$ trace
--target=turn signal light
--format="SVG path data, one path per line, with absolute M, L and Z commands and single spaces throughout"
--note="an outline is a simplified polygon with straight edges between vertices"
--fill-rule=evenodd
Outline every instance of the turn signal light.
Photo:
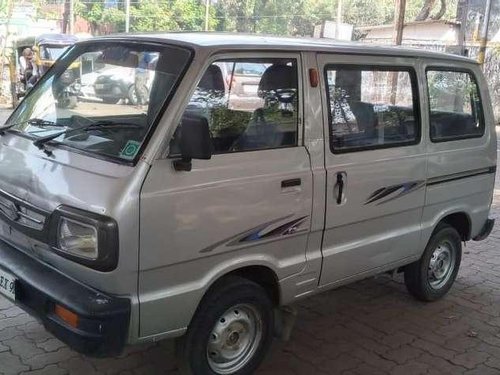
M 309 78 L 311 87 L 317 87 L 319 84 L 319 74 L 317 69 L 313 68 L 312 68 L 310 69 L 309 70 Z
M 56 304 L 55 307 L 54 311 L 55 315 L 70 325 L 71 327 L 76 328 L 78 327 L 79 319 L 78 315 L 69 310 L 62 306 Z

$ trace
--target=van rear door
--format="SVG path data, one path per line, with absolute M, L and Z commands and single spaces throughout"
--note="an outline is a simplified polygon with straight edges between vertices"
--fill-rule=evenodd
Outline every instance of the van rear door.
M 473 238 L 479 235 L 488 217 L 494 191 L 497 150 L 495 125 L 486 82 L 477 64 L 435 61 L 430 60 L 425 62 L 425 79 L 428 95 L 429 129 L 430 141 L 428 145 L 428 178 L 425 207 L 423 214 L 423 239 L 429 238 L 437 222 L 449 214 L 466 213 L 470 224 L 469 237 Z
M 417 80 L 417 63 L 415 59 L 400 58 L 320 54 L 317 59 L 324 78 L 322 82 L 325 135 L 325 163 L 327 172 L 325 229 L 322 252 L 324 258 L 320 286 L 343 282 L 355 277 L 360 277 L 367 273 L 393 268 L 417 256 L 420 245 L 420 223 L 425 193 L 426 165 L 425 146 L 422 141 L 419 90 Z

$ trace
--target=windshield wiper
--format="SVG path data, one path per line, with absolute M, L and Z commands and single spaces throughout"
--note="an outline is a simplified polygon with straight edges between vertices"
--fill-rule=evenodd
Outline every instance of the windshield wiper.
M 46 127 L 50 126 L 57 127 L 62 127 L 65 125 L 58 124 L 52 121 L 40 119 L 41 118 L 34 118 L 28 120 L 12 123 L 11 124 L 0 127 L 0 135 L 4 135 L 6 130 L 8 130 L 18 125 L 21 125 L 27 123 L 30 125 L 32 125 L 40 127 Z
M 48 142 L 62 135 L 75 133 L 81 131 L 89 131 L 99 129 L 119 130 L 128 129 L 141 129 L 144 127 L 138 124 L 128 123 L 116 123 L 112 121 L 97 121 L 80 127 L 67 129 L 60 132 L 43 137 L 41 137 L 33 141 L 33 144 L 41 150 L 42 150 L 48 155 L 52 155 L 51 151 L 47 150 L 44 145 Z

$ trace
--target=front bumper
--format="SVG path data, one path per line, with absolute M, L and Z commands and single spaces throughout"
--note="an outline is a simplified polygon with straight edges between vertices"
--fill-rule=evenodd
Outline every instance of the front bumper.
M 17 278 L 15 286 L 16 304 L 41 321 L 46 329 L 74 350 L 90 356 L 101 357 L 117 355 L 122 351 L 127 339 L 130 316 L 130 299 L 109 296 L 64 275 L 52 267 L 25 254 L 0 240 L 0 268 Z M 77 314 L 79 318 L 77 327 L 72 327 L 54 313 L 56 303 Z
M 475 241 L 480 241 L 486 239 L 490 234 L 494 226 L 495 220 L 496 219 L 492 219 L 488 218 L 482 228 L 479 234 L 472 239 Z

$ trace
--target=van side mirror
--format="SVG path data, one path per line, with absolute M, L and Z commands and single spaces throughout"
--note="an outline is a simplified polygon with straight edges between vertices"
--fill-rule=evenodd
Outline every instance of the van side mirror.
M 180 152 L 182 159 L 174 160 L 173 165 L 176 171 L 190 171 L 192 166 L 191 159 L 199 159 L 206 160 L 211 159 L 212 153 L 212 143 L 207 119 L 203 116 L 184 114 L 181 123 Z

